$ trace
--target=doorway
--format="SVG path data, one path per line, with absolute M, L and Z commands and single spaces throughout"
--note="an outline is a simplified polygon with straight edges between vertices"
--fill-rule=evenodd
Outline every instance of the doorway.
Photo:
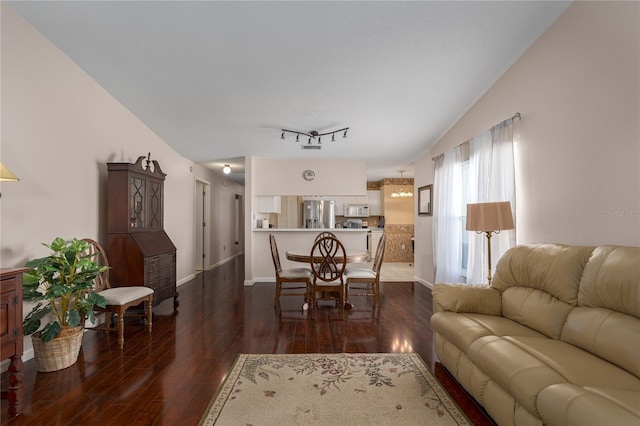
M 208 234 L 209 214 L 210 210 L 209 203 L 209 185 L 207 182 L 196 180 L 195 197 L 195 239 L 195 269 L 196 273 L 207 270 L 208 248 L 208 244 L 209 238 Z

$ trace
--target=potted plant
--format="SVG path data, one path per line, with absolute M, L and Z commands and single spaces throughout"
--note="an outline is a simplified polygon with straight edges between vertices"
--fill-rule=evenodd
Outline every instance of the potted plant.
M 89 243 L 75 238 L 69 243 L 57 236 L 51 244 L 43 244 L 53 251 L 48 256 L 27 262 L 25 266 L 33 269 L 24 274 L 23 291 L 24 300 L 38 302 L 23 321 L 23 330 L 25 335 L 32 335 L 35 356 L 39 371 L 55 371 L 69 367 L 77 361 L 82 339 L 85 318 L 95 322 L 94 306 L 105 307 L 106 302 L 104 297 L 93 291 L 95 278 L 106 269 L 88 254 Z M 43 317 L 52 314 L 50 321 L 39 331 Z

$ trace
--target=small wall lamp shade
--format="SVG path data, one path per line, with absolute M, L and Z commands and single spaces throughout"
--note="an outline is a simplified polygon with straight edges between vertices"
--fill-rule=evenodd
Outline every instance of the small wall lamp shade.
M 495 202 L 467 204 L 466 230 L 482 232 L 506 230 L 514 229 L 514 223 L 510 203 L 506 201 L 504 202 Z
M 224 166 L 222 170 L 224 174 L 229 174 L 231 173 L 231 169 L 229 165 L 228 164 L 224 165 Z
M 0 181 L 16 182 L 20 179 L 12 172 L 1 163 L 0 164 Z

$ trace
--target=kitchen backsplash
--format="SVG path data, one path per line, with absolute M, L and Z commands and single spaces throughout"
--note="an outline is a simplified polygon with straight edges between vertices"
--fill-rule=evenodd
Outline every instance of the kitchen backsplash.
M 365 222 L 367 222 L 367 227 L 370 228 L 375 228 L 379 226 L 380 222 L 380 216 L 370 216 L 362 219 Z M 338 224 L 343 224 L 350 218 L 346 218 L 343 216 L 336 216 L 336 227 L 338 227 Z
M 387 240 L 385 248 L 384 261 L 387 262 L 414 262 L 414 249 L 412 239 L 414 236 L 414 225 L 386 225 L 384 230 Z

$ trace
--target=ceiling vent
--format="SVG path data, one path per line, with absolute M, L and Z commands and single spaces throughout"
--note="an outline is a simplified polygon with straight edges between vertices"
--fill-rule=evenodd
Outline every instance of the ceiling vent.
M 319 150 L 323 147 L 320 145 L 315 145 L 305 144 L 300 146 L 304 150 Z

